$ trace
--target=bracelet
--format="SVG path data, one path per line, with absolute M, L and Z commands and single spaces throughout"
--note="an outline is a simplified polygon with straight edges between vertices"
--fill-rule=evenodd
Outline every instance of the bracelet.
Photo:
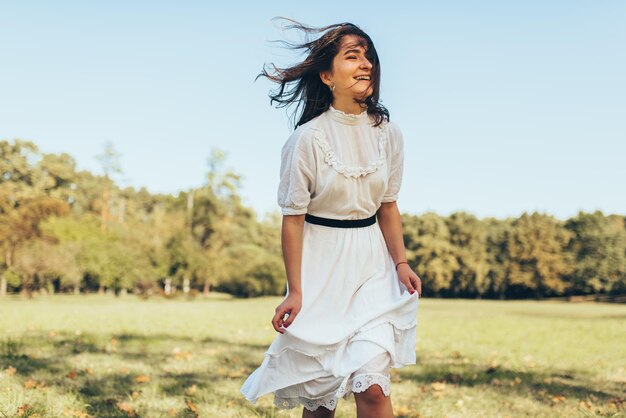
M 408 262 L 406 261 L 402 261 L 398 262 L 395 266 L 396 270 L 397 270 L 398 265 L 405 263 L 408 265 Z

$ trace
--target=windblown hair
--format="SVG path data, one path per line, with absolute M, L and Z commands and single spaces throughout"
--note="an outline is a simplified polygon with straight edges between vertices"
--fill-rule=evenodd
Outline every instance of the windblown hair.
M 331 71 L 334 58 L 340 50 L 342 38 L 346 35 L 357 35 L 360 39 L 359 45 L 366 49 L 365 55 L 372 65 L 370 84 L 373 88 L 372 94 L 363 100 L 355 99 L 358 103 L 367 106 L 367 113 L 374 117 L 374 126 L 378 126 L 384 121 L 389 121 L 389 111 L 379 102 L 380 86 L 380 64 L 376 50 L 370 37 L 357 26 L 351 23 L 341 23 L 318 28 L 308 26 L 287 18 L 275 18 L 292 22 L 283 29 L 296 29 L 302 31 L 306 36 L 306 41 L 300 44 L 283 41 L 278 42 L 291 49 L 308 51 L 306 58 L 300 63 L 288 68 L 278 68 L 274 64 L 264 65 L 262 72 L 255 78 L 265 77 L 279 85 L 276 90 L 271 91 L 269 95 L 271 104 L 277 103 L 276 107 L 280 108 L 297 105 L 291 116 L 292 121 L 299 119 L 293 126 L 297 127 L 311 120 L 328 110 L 333 100 L 332 91 L 320 80 L 320 72 Z M 315 39 L 310 39 L 314 34 L 323 34 Z

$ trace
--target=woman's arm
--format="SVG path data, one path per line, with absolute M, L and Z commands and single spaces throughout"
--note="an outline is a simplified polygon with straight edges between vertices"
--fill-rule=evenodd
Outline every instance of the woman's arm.
M 284 301 L 276 308 L 275 314 L 272 320 L 272 325 L 277 332 L 284 333 L 282 326 L 287 327 L 292 323 L 299 312 L 301 308 L 302 299 L 301 278 L 302 254 L 303 230 L 305 214 L 301 215 L 284 215 L 282 220 L 281 241 L 284 261 L 288 284 L 288 294 Z M 288 319 L 284 320 L 285 314 L 289 314 Z
M 285 215 L 282 222 L 281 241 L 284 261 L 288 283 L 288 294 L 294 294 L 301 295 L 301 273 L 303 230 L 305 215 Z
M 392 202 L 383 202 L 377 213 L 377 219 L 387 245 L 390 254 L 394 262 L 394 265 L 401 261 L 407 261 L 405 248 L 403 239 L 402 222 L 396 200 Z M 416 289 L 420 298 L 422 291 L 421 284 L 421 280 L 408 264 L 402 262 L 397 269 L 399 279 L 407 288 L 412 295 Z

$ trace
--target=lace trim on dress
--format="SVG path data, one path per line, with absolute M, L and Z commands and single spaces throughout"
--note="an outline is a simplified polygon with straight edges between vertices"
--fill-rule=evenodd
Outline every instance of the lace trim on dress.
M 322 406 L 330 410 L 334 410 L 337 405 L 337 398 L 334 394 L 324 398 L 316 399 L 309 399 L 304 397 L 292 398 L 285 398 L 275 397 L 274 401 L 274 405 L 281 409 L 291 409 L 297 407 L 298 405 L 302 405 L 308 410 L 313 412 Z
M 390 379 L 386 376 L 382 374 L 362 374 L 354 377 L 350 385 L 351 387 L 351 392 L 360 393 L 365 391 L 371 386 L 375 384 L 379 385 L 383 391 L 384 395 L 388 397 L 390 394 L 391 386 Z
M 347 121 L 357 121 L 366 120 L 368 117 L 367 111 L 363 110 L 360 114 L 351 114 L 347 113 L 335 108 L 330 104 L 329 110 L 332 115 L 336 118 L 340 120 Z
M 359 393 L 363 392 L 373 385 L 376 384 L 380 386 L 385 396 L 390 396 L 391 388 L 390 378 L 380 373 L 367 373 L 355 376 L 351 379 L 347 380 L 339 387 L 335 393 L 326 397 L 317 399 L 309 399 L 304 397 L 290 398 L 283 398 L 275 396 L 274 401 L 274 405 L 281 409 L 292 409 L 302 404 L 308 411 L 315 411 L 321 406 L 330 410 L 334 410 L 340 397 L 347 399 L 351 393 Z
M 326 139 L 326 135 L 321 128 L 315 128 L 315 134 L 314 138 L 316 143 L 324 154 L 324 161 L 338 172 L 348 178 L 357 178 L 376 171 L 381 167 L 382 167 L 386 158 L 385 146 L 387 141 L 386 130 L 384 127 L 379 127 L 379 131 L 378 146 L 379 156 L 377 160 L 364 167 L 360 166 L 349 166 L 344 164 L 336 158 L 335 153 Z

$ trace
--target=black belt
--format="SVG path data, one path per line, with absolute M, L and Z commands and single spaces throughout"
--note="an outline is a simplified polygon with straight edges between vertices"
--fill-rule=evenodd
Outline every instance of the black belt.
M 376 214 L 368 218 L 355 220 L 343 220 L 318 217 L 307 213 L 305 216 L 305 220 L 310 223 L 320 225 L 343 228 L 350 228 L 363 227 L 371 225 L 376 223 Z

